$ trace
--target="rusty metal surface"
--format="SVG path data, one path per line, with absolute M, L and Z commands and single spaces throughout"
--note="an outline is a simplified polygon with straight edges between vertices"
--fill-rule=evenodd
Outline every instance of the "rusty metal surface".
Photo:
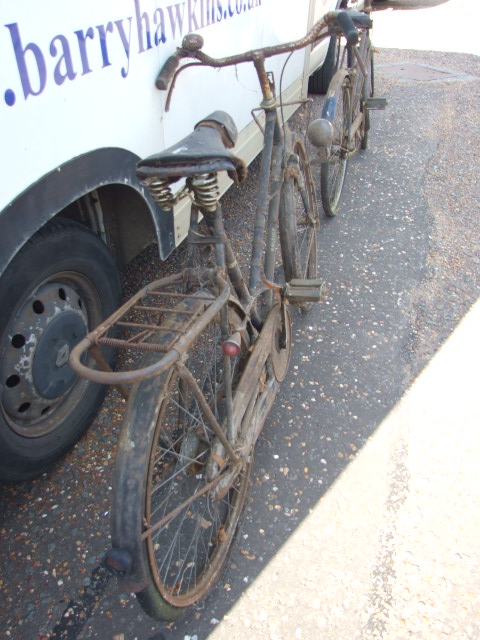
M 77 374 L 90 380 L 104 384 L 122 385 L 136 382 L 160 374 L 181 358 L 201 331 L 217 314 L 226 303 L 230 294 L 229 286 L 217 270 L 203 269 L 195 272 L 186 270 L 172 277 L 152 283 L 137 293 L 116 312 L 82 340 L 72 351 L 70 358 L 71 366 Z M 130 370 L 108 371 L 99 360 L 100 370 L 82 362 L 83 354 L 100 345 L 143 352 L 151 351 L 165 354 L 163 358 L 148 367 L 140 368 L 134 364 Z M 207 286 L 206 290 L 197 291 L 192 294 L 183 294 L 177 291 L 169 291 L 168 286 L 184 286 L 186 283 Z M 122 337 L 112 337 L 118 329 L 127 334 Z M 211 296 L 207 295 L 209 286 L 213 290 Z M 145 322 L 146 315 L 150 318 L 150 322 Z M 92 351 L 93 358 L 97 355 Z
M 169 110 L 172 94 L 178 75 L 186 68 L 197 65 L 209 66 L 215 68 L 227 67 L 249 62 L 254 63 L 259 79 L 263 97 L 262 107 L 268 110 L 276 106 L 276 101 L 265 68 L 265 60 L 270 57 L 292 52 L 322 41 L 328 38 L 335 33 L 341 34 L 342 30 L 337 21 L 338 15 L 346 12 L 339 10 L 327 12 L 302 39 L 249 51 L 234 55 L 221 58 L 214 58 L 204 53 L 201 49 L 203 41 L 195 41 L 193 47 L 189 34 L 184 39 L 182 45 L 167 61 L 159 73 L 157 79 L 157 88 L 167 89 L 170 79 L 172 80 L 166 101 L 166 110 Z M 367 2 L 364 13 L 357 12 L 358 21 L 354 23 L 357 30 L 364 29 L 371 26 L 368 16 L 371 9 Z M 197 60 L 197 62 L 190 62 L 178 68 L 181 59 L 190 59 Z M 162 78 L 159 85 L 158 78 Z

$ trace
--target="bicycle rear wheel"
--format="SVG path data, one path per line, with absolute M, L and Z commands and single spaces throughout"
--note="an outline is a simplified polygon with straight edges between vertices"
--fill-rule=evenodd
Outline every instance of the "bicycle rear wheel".
M 327 215 L 331 217 L 335 216 L 338 210 L 347 167 L 348 153 L 348 137 L 351 120 L 351 92 L 349 78 L 341 68 L 335 75 L 329 88 L 322 112 L 322 117 L 330 121 L 333 128 L 333 138 L 330 156 L 327 162 L 321 164 L 321 197 L 324 210 Z
M 113 546 L 139 551 L 144 588 L 136 594 L 143 609 L 157 620 L 173 620 L 188 606 L 200 600 L 214 583 L 223 568 L 245 500 L 251 464 L 244 464 L 224 490 L 220 490 L 219 478 L 225 478 L 230 469 L 227 457 L 218 446 L 218 438 L 213 428 L 212 413 L 220 426 L 224 421 L 226 410 L 225 395 L 226 361 L 221 347 L 223 336 L 221 314 L 202 331 L 190 350 L 184 368 L 175 365 L 163 375 L 140 383 L 132 392 L 121 443 L 117 469 L 117 493 L 114 517 Z M 228 359 L 235 388 L 248 355 L 248 333 L 244 328 L 241 332 L 241 355 Z M 229 310 L 229 321 L 239 325 L 237 309 L 232 306 Z M 156 356 L 146 355 L 142 366 L 146 366 Z
M 279 213 L 279 225 L 281 250 L 286 282 L 296 279 L 312 280 L 317 278 L 317 230 L 319 225 L 316 199 L 310 166 L 305 148 L 300 138 L 294 138 L 291 157 L 286 172 L 286 177 L 282 185 Z M 314 303 L 306 302 L 298 305 L 302 310 L 309 310 Z

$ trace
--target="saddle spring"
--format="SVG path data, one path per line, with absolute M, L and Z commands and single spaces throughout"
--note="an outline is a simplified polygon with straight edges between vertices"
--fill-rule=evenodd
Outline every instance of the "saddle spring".
M 217 174 L 216 172 L 196 174 L 187 180 L 188 188 L 193 191 L 195 203 L 201 208 L 210 211 L 214 211 L 220 197 Z M 173 195 L 168 178 L 151 178 L 147 183 L 150 194 L 155 203 L 166 209 L 171 208 L 179 199 L 179 194 Z
M 199 207 L 208 211 L 215 211 L 220 195 L 220 191 L 218 185 L 217 172 L 212 172 L 195 175 L 189 181 L 189 185 L 193 191 L 195 196 L 195 202 Z
M 176 199 L 172 192 L 168 179 L 164 178 L 154 178 L 147 182 L 147 185 L 151 196 L 155 203 L 161 206 L 162 208 L 167 209 L 171 208 L 174 204 Z

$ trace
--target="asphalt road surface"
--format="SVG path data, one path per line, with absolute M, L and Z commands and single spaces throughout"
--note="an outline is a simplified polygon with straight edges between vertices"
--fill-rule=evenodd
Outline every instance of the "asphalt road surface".
M 476 326 L 479 314 L 475 305 L 480 293 L 480 207 L 478 191 L 480 64 L 478 39 L 479 7 L 466 0 L 411 2 L 392 1 L 376 4 L 376 93 L 388 97 L 387 111 L 373 113 L 369 149 L 350 162 L 340 214 L 323 222 L 320 232 L 319 272 L 327 283 L 327 296 L 307 316 L 294 312 L 292 365 L 258 443 L 249 498 L 226 571 L 208 598 L 172 625 L 158 624 L 146 617 L 132 595 L 119 592 L 114 581 L 99 565 L 108 546 L 114 453 L 125 404 L 111 391 L 97 421 L 74 449 L 50 474 L 18 487 L 0 487 L 1 637 L 17 640 L 135 640 L 226 638 L 321 638 L 325 639 L 476 638 L 480 637 L 479 517 L 478 436 L 472 427 L 478 414 Z M 243 225 L 235 210 L 250 211 L 255 167 L 245 194 L 230 192 L 226 206 L 227 223 L 242 250 Z M 125 278 L 132 289 L 152 276 L 155 252 L 149 249 L 131 266 Z M 180 256 L 174 255 L 162 269 L 174 269 Z

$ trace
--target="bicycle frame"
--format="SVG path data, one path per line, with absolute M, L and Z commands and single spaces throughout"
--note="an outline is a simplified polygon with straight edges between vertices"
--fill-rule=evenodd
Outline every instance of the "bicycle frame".
M 367 66 L 370 60 L 367 60 L 369 44 L 370 44 L 368 29 L 365 29 L 361 36 L 359 46 L 350 47 L 348 52 L 349 66 L 347 73 L 350 78 L 351 84 L 351 94 L 352 98 L 350 107 L 352 115 L 348 138 L 348 147 L 349 157 L 357 151 L 353 140 L 359 129 L 365 122 L 366 112 L 365 107 L 361 108 L 355 113 L 363 98 L 361 94 L 364 82 L 368 76 L 368 71 Z
M 358 113 L 355 112 L 360 105 L 363 83 L 368 77 L 367 59 L 367 54 L 370 41 L 368 29 L 364 29 L 361 34 L 359 44 L 351 46 L 346 45 L 342 54 L 338 56 L 337 63 L 337 70 L 333 77 L 327 93 L 327 95 L 334 86 L 342 86 L 344 82 L 349 82 L 350 96 L 349 112 L 348 119 L 349 123 L 348 136 L 342 148 L 344 155 L 347 159 L 353 156 L 357 150 L 354 140 L 355 136 L 360 128 L 364 124 L 365 116 L 365 109 L 358 109 Z M 342 66 L 346 57 L 347 62 L 346 67 Z
M 256 198 L 256 209 L 252 242 L 249 279 L 247 285 L 223 226 L 221 206 L 218 202 L 214 211 L 202 211 L 211 237 L 202 240 L 198 238 L 198 208 L 193 204 L 187 243 L 186 269 L 194 267 L 191 257 L 198 243 L 214 245 L 217 267 L 221 273 L 226 271 L 237 295 L 257 331 L 261 330 L 263 322 L 258 309 L 258 301 L 269 308 L 272 302 L 273 275 L 276 245 L 276 226 L 279 214 L 280 193 L 285 167 L 285 159 L 289 154 L 289 131 L 287 123 L 281 123 L 277 110 L 278 106 L 274 97 L 274 84 L 269 78 L 268 90 L 264 92 L 260 108 L 265 112 L 264 143 L 261 154 L 259 185 Z M 79 374 L 99 383 L 121 386 L 158 375 L 167 367 L 173 365 L 179 357 L 177 353 L 167 353 L 161 362 L 145 371 L 111 372 L 97 344 L 118 347 L 126 346 L 125 341 L 104 337 L 114 324 L 119 323 L 144 295 L 144 291 L 139 293 L 81 341 L 72 352 L 72 365 Z M 89 349 L 100 368 L 96 370 L 81 364 L 81 354 Z M 148 290 L 178 281 L 178 277 L 172 277 L 167 280 L 150 284 Z M 266 75 L 263 59 L 255 65 L 260 78 Z M 181 349 L 181 353 L 188 348 L 189 341 L 194 338 L 194 333 Z M 139 348 L 147 348 L 143 342 Z
M 264 305 L 270 306 L 272 295 L 270 285 L 275 285 L 273 281 L 276 243 L 276 224 L 279 216 L 280 192 L 284 173 L 286 169 L 285 159 L 290 155 L 289 142 L 289 129 L 287 123 L 280 122 L 276 100 L 271 98 L 275 93 L 273 80 L 268 79 L 269 90 L 263 93 L 263 99 L 259 108 L 265 113 L 264 140 L 261 154 L 258 189 L 256 195 L 256 206 L 248 283 L 248 288 L 230 244 L 223 230 L 221 209 L 218 214 L 218 219 L 215 223 L 212 217 L 205 216 L 212 233 L 215 233 L 215 225 L 220 225 L 229 277 L 241 302 L 246 305 L 256 328 L 260 329 L 262 323 L 258 313 L 257 304 L 260 294 L 264 293 L 262 300 Z M 259 79 L 267 76 L 263 59 L 255 65 Z M 194 244 L 193 234 L 189 233 L 187 240 Z M 223 260 L 219 259 L 218 266 L 223 267 Z M 196 232 L 195 220 L 191 231 Z M 300 100 L 297 104 L 303 104 L 305 100 Z

